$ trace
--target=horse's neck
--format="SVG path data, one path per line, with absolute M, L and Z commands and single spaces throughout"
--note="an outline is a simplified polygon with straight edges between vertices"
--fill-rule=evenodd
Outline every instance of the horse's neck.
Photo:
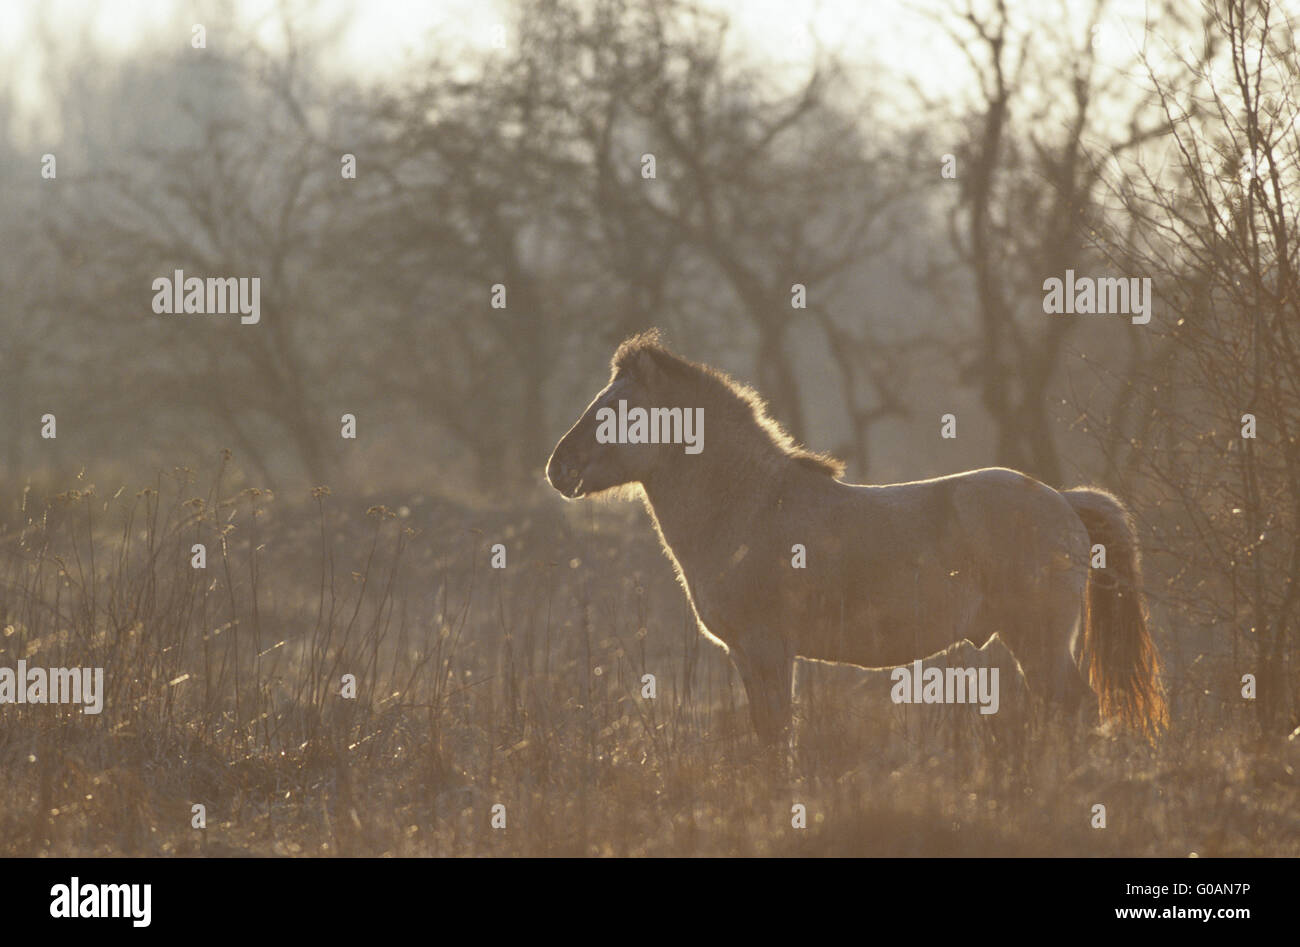
M 714 442 L 699 455 L 675 457 L 641 485 L 664 541 L 685 572 L 697 572 L 716 558 L 717 544 L 731 541 L 750 519 L 763 508 L 771 505 L 771 495 L 776 490 L 790 461 L 773 448 L 751 451 L 731 441 Z

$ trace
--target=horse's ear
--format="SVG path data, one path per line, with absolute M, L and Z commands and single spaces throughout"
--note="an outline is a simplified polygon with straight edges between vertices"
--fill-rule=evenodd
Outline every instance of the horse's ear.
M 657 377 L 661 370 L 653 350 L 645 347 L 636 352 L 630 362 L 630 374 L 643 383 L 649 383 Z
M 665 368 L 661 358 L 667 355 L 660 346 L 660 334 L 658 328 L 652 328 L 623 340 L 611 360 L 612 375 L 622 374 L 647 380 L 651 379 Z

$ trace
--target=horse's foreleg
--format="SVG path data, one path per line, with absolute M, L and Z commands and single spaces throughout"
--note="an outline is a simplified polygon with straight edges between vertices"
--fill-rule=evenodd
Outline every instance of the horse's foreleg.
M 795 654 L 781 645 L 761 645 L 756 647 L 740 648 L 732 647 L 731 654 L 745 687 L 753 725 L 761 741 L 767 744 L 777 744 L 786 738 L 791 717 L 791 697 Z

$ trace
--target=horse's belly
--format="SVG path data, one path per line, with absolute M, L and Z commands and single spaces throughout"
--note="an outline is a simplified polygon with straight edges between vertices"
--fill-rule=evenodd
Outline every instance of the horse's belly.
M 844 662 L 865 667 L 887 667 L 901 664 L 947 647 L 967 634 L 969 618 L 978 604 L 972 599 L 959 602 L 930 602 L 929 607 L 918 610 L 914 601 L 900 603 L 880 601 L 842 612 L 835 608 L 819 609 L 805 616 L 798 622 L 797 653 L 803 657 L 826 661 Z

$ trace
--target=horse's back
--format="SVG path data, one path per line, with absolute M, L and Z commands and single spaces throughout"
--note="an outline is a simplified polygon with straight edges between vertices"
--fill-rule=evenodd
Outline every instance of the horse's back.
M 989 554 L 1021 561 L 1027 556 L 1067 555 L 1072 559 L 1086 554 L 1087 531 L 1063 494 L 1027 475 L 1007 468 L 985 468 L 931 479 L 876 486 L 841 484 L 835 502 L 826 504 L 825 525 L 838 531 L 863 531 L 865 539 L 888 539 L 908 546 L 944 548 L 960 556 L 980 559 Z

